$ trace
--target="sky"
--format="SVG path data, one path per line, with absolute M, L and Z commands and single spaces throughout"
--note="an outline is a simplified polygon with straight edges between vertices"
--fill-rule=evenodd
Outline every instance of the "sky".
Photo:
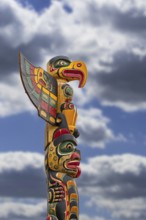
M 80 132 L 78 144 L 82 157 L 81 168 L 83 172 L 77 181 L 80 199 L 80 220 L 146 220 L 146 214 L 146 132 L 146 54 L 146 0 L 140 0 L 83 0 L 76 0 L 72 1 L 62 0 L 1 0 L 0 7 L 0 141 L 0 220 L 44 220 L 46 216 L 47 197 L 46 182 L 44 167 L 44 139 L 45 121 L 37 116 L 37 112 L 25 93 L 20 78 L 18 60 L 18 54 L 20 50 L 35 66 L 40 66 L 46 69 L 46 64 L 52 56 L 63 55 L 67 56 L 74 60 L 82 60 L 86 63 L 88 70 L 88 80 L 85 88 L 79 89 L 76 82 L 71 83 L 74 90 L 74 102 L 78 110 L 78 120 L 77 125 Z

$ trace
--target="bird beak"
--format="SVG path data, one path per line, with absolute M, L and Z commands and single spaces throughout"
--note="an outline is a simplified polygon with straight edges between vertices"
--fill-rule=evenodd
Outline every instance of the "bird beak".
M 87 71 L 86 64 L 84 62 L 80 61 L 74 61 L 72 62 L 71 62 L 69 66 L 60 68 L 59 70 L 59 74 L 61 78 L 65 78 L 68 81 L 79 80 L 79 86 L 77 87 L 81 88 L 85 86 L 84 85 L 86 84 L 88 74 Z

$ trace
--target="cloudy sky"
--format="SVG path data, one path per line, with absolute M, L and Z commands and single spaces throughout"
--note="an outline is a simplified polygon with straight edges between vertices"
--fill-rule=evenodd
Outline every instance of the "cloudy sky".
M 1 0 L 0 5 L 0 141 L 0 220 L 44 220 L 46 215 L 46 189 L 45 174 L 43 164 L 44 133 L 45 123 L 38 115 L 25 93 L 20 80 L 18 62 L 18 52 L 22 51 L 25 55 L 34 65 L 46 68 L 47 61 L 55 55 L 67 55 L 73 60 L 81 59 L 86 62 L 89 74 L 88 82 L 84 89 L 78 89 L 76 83 L 71 83 L 74 89 L 74 102 L 79 110 L 78 125 L 81 135 L 78 141 L 82 156 L 82 174 L 78 181 L 80 197 L 80 220 L 146 220 L 146 214 L 146 132 L 146 54 L 146 0 L 83 0 L 76 0 L 72 1 L 64 0 Z

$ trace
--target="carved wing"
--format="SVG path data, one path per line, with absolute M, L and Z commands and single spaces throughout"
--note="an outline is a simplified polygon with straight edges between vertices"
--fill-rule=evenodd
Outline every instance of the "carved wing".
M 33 66 L 23 55 L 21 52 L 19 56 L 20 62 L 20 73 L 23 84 L 23 85 L 28 96 L 36 108 L 37 108 L 39 116 L 43 118 L 46 121 L 53 125 L 55 124 L 55 121 L 57 113 L 57 80 L 47 72 L 45 71 L 41 68 Z

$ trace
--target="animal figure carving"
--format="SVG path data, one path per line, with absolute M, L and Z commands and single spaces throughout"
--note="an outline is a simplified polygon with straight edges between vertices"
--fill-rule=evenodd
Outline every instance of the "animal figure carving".
M 80 151 L 76 148 L 77 143 L 75 139 L 79 136 L 79 132 L 76 126 L 77 114 L 77 110 L 72 102 L 73 90 L 68 83 L 70 81 L 79 80 L 79 87 L 83 87 L 85 85 L 87 78 L 87 69 L 85 63 L 81 61 L 76 61 L 72 62 L 68 57 L 60 56 L 55 57 L 50 60 L 47 65 L 47 71 L 43 70 L 42 68 L 33 66 L 21 53 L 19 56 L 21 78 L 26 92 L 32 102 L 37 109 L 39 116 L 43 118 L 46 122 L 45 141 L 45 165 L 47 177 L 48 191 L 48 203 L 47 220 L 79 220 L 78 209 L 78 193 L 76 184 L 74 178 L 78 178 L 81 172 L 79 167 L 80 163 Z

